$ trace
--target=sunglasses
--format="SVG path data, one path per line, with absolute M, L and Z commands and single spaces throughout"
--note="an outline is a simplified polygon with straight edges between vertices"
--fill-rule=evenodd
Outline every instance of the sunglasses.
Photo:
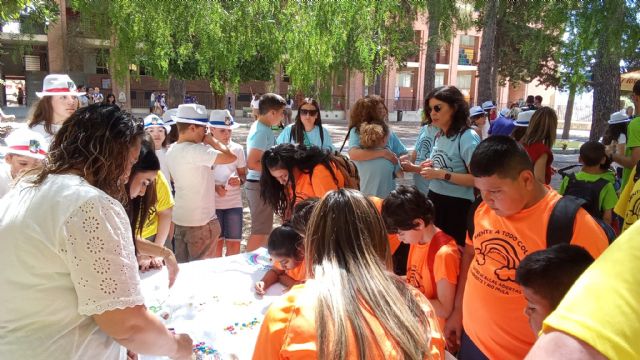
M 317 114 L 317 110 L 314 110 L 300 109 L 300 114 L 303 115 L 316 116 Z
M 432 113 L 430 112 L 435 111 L 437 113 L 438 113 L 442 110 L 442 106 L 440 105 L 435 105 L 433 108 L 427 107 L 427 113 Z

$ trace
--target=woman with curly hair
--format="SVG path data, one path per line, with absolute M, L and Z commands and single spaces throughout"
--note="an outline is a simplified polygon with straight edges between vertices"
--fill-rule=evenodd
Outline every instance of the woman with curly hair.
M 329 191 L 345 187 L 345 180 L 341 172 L 336 165 L 334 156 L 326 150 L 314 146 L 308 147 L 303 145 L 281 144 L 264 152 L 262 159 L 262 171 L 260 180 L 261 196 L 263 200 L 273 208 L 274 212 L 285 219 L 290 218 L 293 207 L 298 201 L 312 197 L 322 197 Z
M 5 308 L 0 314 L 0 353 L 7 358 L 19 358 L 28 353 L 33 358 L 121 359 L 127 350 L 138 353 L 190 359 L 193 342 L 187 334 L 171 334 L 156 316 L 146 310 L 141 291 L 132 233 L 125 209 L 121 204 L 130 201 L 124 186 L 139 155 L 143 130 L 131 114 L 111 105 L 91 105 L 75 112 L 62 125 L 49 149 L 48 161 L 43 168 L 26 174 L 0 202 L 0 237 L 5 251 L 0 252 L 0 260 L 10 271 L 0 272 L 0 302 Z

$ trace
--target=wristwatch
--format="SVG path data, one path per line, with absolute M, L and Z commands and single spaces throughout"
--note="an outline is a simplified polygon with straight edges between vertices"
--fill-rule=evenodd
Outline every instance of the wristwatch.
M 444 179 L 446 181 L 450 181 L 452 176 L 450 172 L 445 172 Z

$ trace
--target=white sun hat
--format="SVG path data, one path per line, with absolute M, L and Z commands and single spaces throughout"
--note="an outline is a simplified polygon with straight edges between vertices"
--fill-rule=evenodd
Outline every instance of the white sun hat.
M 518 114 L 518 118 L 514 121 L 515 126 L 524 127 L 528 127 L 529 125 L 530 120 L 532 116 L 535 112 L 535 110 L 529 110 L 527 111 L 522 111 Z
M 481 106 L 475 106 L 470 108 L 470 117 L 472 117 L 480 115 L 485 115 L 485 112 Z
M 5 141 L 7 145 L 4 149 L 4 154 L 12 154 L 24 156 L 42 160 L 45 159 L 49 145 L 41 134 L 28 128 L 19 128 L 8 135 Z
M 229 129 L 233 129 L 238 128 L 239 124 L 235 122 L 229 111 L 230 110 L 221 110 L 215 109 L 211 110 L 208 123 L 210 127 L 216 128 Z
M 163 127 L 166 131 L 167 134 L 169 134 L 171 130 L 171 126 L 164 123 L 163 119 L 162 119 L 158 116 L 155 114 L 148 114 L 143 120 L 144 124 L 144 128 L 146 129 L 150 127 Z
M 173 125 L 176 123 L 174 119 L 173 121 L 173 117 L 177 115 L 177 108 L 166 110 L 162 116 L 163 122 L 164 120 L 165 125 Z
M 207 126 L 209 118 L 208 116 L 207 109 L 203 105 L 195 104 L 182 104 L 178 106 L 176 115 L 171 118 L 179 123 L 186 123 Z
M 492 101 L 486 101 L 482 103 L 482 107 L 484 110 L 488 110 L 496 108 L 496 107 Z
M 610 115 L 610 119 L 608 120 L 608 124 L 612 125 L 621 123 L 628 122 L 632 119 L 627 116 L 627 115 L 625 110 L 621 110 Z
M 69 76 L 65 74 L 49 74 L 44 78 L 43 83 L 43 92 L 36 92 L 36 95 L 41 98 L 45 96 L 52 96 L 59 95 L 57 96 L 67 95 L 80 96 L 85 94 L 85 92 L 78 92 L 75 84 Z

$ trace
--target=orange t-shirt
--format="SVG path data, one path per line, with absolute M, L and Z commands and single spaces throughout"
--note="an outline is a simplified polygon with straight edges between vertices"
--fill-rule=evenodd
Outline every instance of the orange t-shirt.
M 331 163 L 331 166 L 337 180 L 337 183 L 327 168 L 323 164 L 318 164 L 313 169 L 312 174 L 303 173 L 297 169 L 294 170 L 294 178 L 296 189 L 296 202 L 309 198 L 314 197 L 322 198 L 327 193 L 332 190 L 336 190 L 344 187 L 345 182 L 341 172 L 337 169 L 335 165 Z
M 408 257 L 406 278 L 408 283 L 415 287 L 428 299 L 437 299 L 437 289 L 433 289 L 432 278 L 437 282 L 444 279 L 455 286 L 458 281 L 461 257 L 460 252 L 454 239 L 439 229 L 430 242 L 426 244 L 411 244 Z M 447 243 L 438 250 L 435 256 L 433 264 L 433 275 L 429 270 L 427 259 L 430 247 L 439 241 L 442 237 L 450 239 Z M 441 327 L 444 327 L 445 319 L 438 317 Z
M 392 253 L 393 255 L 400 245 L 400 241 L 398 235 L 396 234 L 388 234 L 388 242 L 389 240 L 391 255 Z M 378 211 L 380 215 L 382 210 L 383 199 L 373 196 L 368 196 L 368 197 L 373 203 Z
M 317 338 L 315 316 L 315 307 L 316 299 L 315 292 L 310 289 L 309 283 L 315 280 L 310 280 L 305 284 L 297 285 L 273 303 L 267 311 L 256 342 L 253 359 L 268 360 L 285 359 L 290 360 L 305 359 L 316 359 L 318 355 L 316 342 Z M 364 316 L 371 326 L 375 336 L 381 344 L 381 352 L 374 348 L 369 349 L 368 358 L 374 360 L 397 359 L 398 355 L 395 348 L 388 338 L 388 334 L 382 328 L 372 313 L 367 311 Z M 419 302 L 422 298 L 423 309 L 428 316 L 431 329 L 431 359 L 444 359 L 444 339 L 435 320 L 434 313 L 428 301 L 416 292 Z M 349 349 L 357 349 L 354 335 L 348 335 Z M 357 350 L 346 354 L 345 359 L 358 359 Z
M 524 312 L 526 301 L 519 286 L 515 281 L 515 272 L 521 260 L 529 253 L 546 248 L 546 231 L 549 218 L 554 206 L 562 196 L 547 186 L 548 192 L 538 203 L 509 217 L 500 217 L 484 203 L 480 204 L 474 216 L 475 231 L 472 242 L 467 236 L 467 246 L 473 246 L 475 254 L 470 266 L 465 287 L 463 302 L 463 324 L 465 331 L 478 348 L 491 359 L 523 359 L 535 341 L 535 335 L 530 328 Z M 608 246 L 607 238 L 602 229 L 585 210 L 580 209 L 576 216 L 571 244 L 584 247 L 594 258 L 599 256 Z
M 285 270 L 285 274 L 297 281 L 304 281 L 307 279 L 306 270 L 306 264 L 304 260 L 303 260 L 293 269 L 289 270 Z M 274 262 L 274 268 L 278 269 L 279 270 L 283 270 L 283 269 L 279 263 L 280 262 Z

